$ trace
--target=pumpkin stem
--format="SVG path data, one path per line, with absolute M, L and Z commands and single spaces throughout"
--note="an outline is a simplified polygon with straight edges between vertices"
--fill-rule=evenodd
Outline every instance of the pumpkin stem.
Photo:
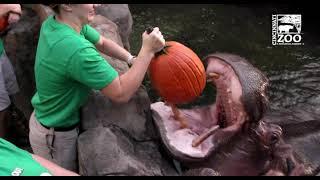
M 167 55 L 168 53 L 166 49 L 172 46 L 168 45 L 165 45 L 164 48 L 155 54 L 156 57 L 164 54 Z

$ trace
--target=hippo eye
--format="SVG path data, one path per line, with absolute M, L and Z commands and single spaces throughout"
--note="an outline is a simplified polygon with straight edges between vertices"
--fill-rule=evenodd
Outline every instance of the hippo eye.
M 278 142 L 279 140 L 279 138 L 277 134 L 273 133 L 272 132 L 270 139 L 271 144 L 274 144 Z

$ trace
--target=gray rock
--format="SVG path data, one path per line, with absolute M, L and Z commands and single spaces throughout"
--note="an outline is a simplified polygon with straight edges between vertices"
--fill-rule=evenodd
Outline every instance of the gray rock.
M 113 22 L 117 24 L 120 29 L 120 34 L 122 41 L 124 45 L 124 48 L 130 51 L 130 47 L 129 40 L 132 30 L 133 21 L 131 13 L 128 4 L 102 4 L 101 6 L 96 9 L 96 13 L 101 15 L 104 16 L 109 19 Z
M 113 124 L 127 130 L 130 135 L 131 136 L 136 139 L 143 140 L 147 139 L 147 134 L 153 134 L 153 128 L 147 128 L 148 126 L 147 117 L 148 113 L 149 113 L 150 103 L 146 90 L 142 87 L 141 87 L 134 96 L 128 103 L 122 104 L 116 104 L 107 98 L 100 92 L 94 91 L 89 98 L 88 102 L 82 109 L 82 128 L 85 130 L 101 126 L 107 126 Z
M 12 28 L 7 34 L 4 39 L 5 50 L 13 65 L 17 79 L 20 89 L 20 93 L 14 96 L 14 102 L 17 107 L 22 111 L 28 120 L 33 110 L 31 103 L 31 99 L 35 92 L 34 68 L 35 56 L 39 33 L 40 25 L 39 17 L 30 9 L 26 8 L 27 9 L 23 9 L 23 14 L 19 22 L 15 24 Z
M 164 160 L 158 151 L 158 147 L 153 141 L 145 141 L 139 142 L 134 140 L 122 129 L 116 126 L 110 126 L 108 127 L 101 127 L 90 129 L 80 135 L 78 141 L 79 167 L 81 175 L 96 175 L 100 176 L 105 175 L 116 175 L 145 176 L 177 175 L 172 167 Z
M 114 23 L 108 19 L 103 16 L 99 15 L 98 14 L 90 24 L 93 28 L 94 28 L 103 36 L 113 41 L 119 45 L 123 47 L 123 46 L 120 35 L 119 34 L 118 26 Z M 101 54 L 109 63 L 112 66 L 121 74 L 125 72 L 129 69 L 127 62 L 121 61 L 119 60 L 106 55 L 106 54 L 102 52 Z

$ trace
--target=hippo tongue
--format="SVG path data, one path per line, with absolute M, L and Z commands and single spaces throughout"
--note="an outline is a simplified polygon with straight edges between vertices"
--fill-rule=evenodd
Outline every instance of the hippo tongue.
M 193 147 L 192 144 L 195 139 L 204 131 L 208 130 L 209 128 L 213 126 L 217 123 L 213 120 L 215 116 L 215 106 L 208 108 L 203 109 L 181 110 L 181 112 L 186 118 L 188 122 L 189 128 L 181 129 L 179 122 L 173 118 L 173 114 L 170 106 L 164 105 L 166 104 L 162 102 L 159 102 L 151 104 L 151 109 L 153 112 L 153 118 L 157 127 L 158 127 L 163 142 L 168 149 L 177 159 L 185 161 L 192 161 L 201 160 L 208 156 L 210 150 L 213 146 L 213 142 L 209 138 L 203 141 L 200 146 Z

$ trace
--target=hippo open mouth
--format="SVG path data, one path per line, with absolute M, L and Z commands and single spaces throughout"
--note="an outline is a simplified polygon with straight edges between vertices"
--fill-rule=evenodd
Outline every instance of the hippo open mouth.
M 244 59 L 235 55 L 220 53 L 207 56 L 205 60 L 208 64 L 206 69 L 207 79 L 215 85 L 217 90 L 216 102 L 212 105 L 187 109 L 179 110 L 180 118 L 183 118 L 188 127 L 182 128 L 177 118 L 176 114 L 171 107 L 162 102 L 159 102 L 151 104 L 151 109 L 153 112 L 153 118 L 161 136 L 162 141 L 173 156 L 180 161 L 196 161 L 205 159 L 214 151 L 223 144 L 227 142 L 242 129 L 245 122 L 257 121 L 261 118 L 265 111 L 267 100 L 265 94 L 265 87 L 267 84 L 267 79 L 263 74 Z

